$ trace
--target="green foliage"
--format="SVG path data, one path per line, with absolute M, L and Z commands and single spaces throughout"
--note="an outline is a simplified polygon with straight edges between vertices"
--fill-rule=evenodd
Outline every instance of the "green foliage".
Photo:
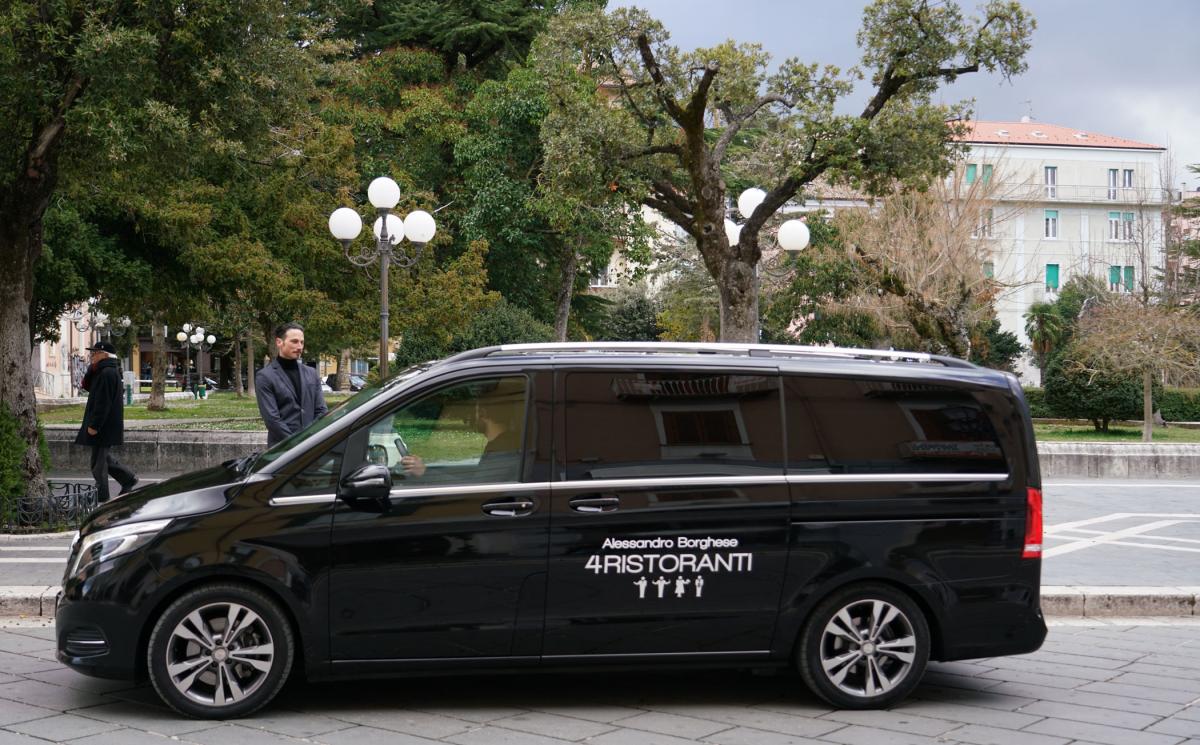
M 1176 388 L 1165 388 L 1155 400 L 1156 408 L 1160 410 L 1162 417 L 1169 422 L 1185 421 L 1190 422 L 1200 422 L 1200 389 Z
M 398 370 L 410 365 L 443 357 L 476 348 L 515 343 L 547 342 L 553 339 L 553 328 L 535 318 L 525 310 L 500 299 L 492 305 L 478 312 L 463 330 L 447 340 L 428 329 L 406 333 L 396 353 L 395 361 Z
M 1045 390 L 1039 387 L 1023 387 L 1025 397 L 1031 412 L 1031 416 L 1035 418 L 1053 418 L 1056 416 L 1046 403 Z
M 596 336 L 597 340 L 618 341 L 657 341 L 664 330 L 659 323 L 659 306 L 655 299 L 650 296 L 643 284 L 621 288 L 615 293 L 607 310 L 606 317 Z
M 1014 333 L 1001 330 L 999 318 L 993 317 L 979 325 L 972 333 L 972 345 L 970 361 L 986 367 L 1013 372 L 1017 361 L 1024 352 L 1025 348 Z
M 654 272 L 666 278 L 659 292 L 660 309 L 658 323 L 662 329 L 659 337 L 665 341 L 694 341 L 709 342 L 718 340 L 720 311 L 718 295 L 715 283 L 693 251 L 684 248 L 678 255 L 664 258 L 656 268 Z
M 0 403 L 0 525 L 11 524 L 17 516 L 17 503 L 25 494 L 26 485 L 20 466 L 26 447 L 25 441 L 20 435 L 18 422 L 7 405 Z M 38 430 L 38 450 L 44 467 L 48 470 L 50 466 L 50 453 L 40 424 Z
M 1057 415 L 1066 418 L 1090 419 L 1097 430 L 1107 431 L 1110 420 L 1141 419 L 1143 403 L 1142 379 L 1140 375 L 1101 373 L 1090 373 L 1076 366 L 1069 347 L 1063 353 L 1052 358 L 1045 372 L 1043 384 L 1046 405 Z M 1152 393 L 1153 400 L 1161 394 L 1161 388 L 1156 385 Z

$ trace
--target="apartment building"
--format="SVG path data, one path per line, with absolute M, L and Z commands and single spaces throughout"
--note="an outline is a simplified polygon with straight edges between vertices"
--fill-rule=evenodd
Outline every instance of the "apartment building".
M 965 165 L 966 182 L 990 182 L 988 192 L 989 207 L 981 217 L 977 236 L 991 245 L 990 260 L 983 267 L 1005 286 L 997 306 L 1002 329 L 1016 333 L 1023 343 L 1028 344 L 1023 314 L 1037 301 L 1052 301 L 1069 278 L 1083 273 L 1104 278 L 1112 291 L 1132 292 L 1156 280 L 1156 269 L 1164 266 L 1163 212 L 1170 204 L 1169 174 L 1165 173 L 1165 147 L 1031 120 L 1027 117 L 1017 122 L 971 121 L 964 141 L 970 145 Z M 1040 373 L 1028 358 L 1020 366 L 1026 382 L 1038 382 Z

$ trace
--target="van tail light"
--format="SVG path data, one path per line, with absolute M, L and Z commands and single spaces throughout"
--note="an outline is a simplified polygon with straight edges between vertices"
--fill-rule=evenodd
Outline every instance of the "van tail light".
M 1022 559 L 1038 559 L 1042 558 L 1043 530 L 1043 507 L 1042 490 L 1035 488 L 1027 488 L 1026 521 L 1024 544 Z

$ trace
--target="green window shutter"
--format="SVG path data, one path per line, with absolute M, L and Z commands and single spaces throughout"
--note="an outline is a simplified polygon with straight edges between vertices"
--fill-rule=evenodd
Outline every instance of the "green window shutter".
M 1059 264 L 1046 264 L 1046 288 L 1056 290 L 1059 288 Z
M 982 180 L 984 184 L 989 183 L 993 172 L 993 166 L 990 164 L 984 164 L 982 168 Z
M 968 164 L 966 168 L 965 179 L 967 184 L 972 184 L 976 179 L 977 164 Z
M 989 279 L 994 278 L 994 262 L 990 261 L 983 262 L 983 272 L 985 277 Z
M 1134 266 L 1124 266 L 1124 284 L 1126 291 L 1132 292 L 1134 288 Z
M 1045 210 L 1045 219 L 1058 219 L 1058 210 Z
M 1134 213 L 1128 212 L 1123 214 L 1123 218 L 1125 222 L 1133 222 L 1135 218 Z
M 1121 266 L 1110 266 L 1109 273 L 1109 281 L 1110 287 L 1115 287 L 1119 285 L 1121 281 Z
M 1108 218 L 1111 220 L 1120 220 L 1121 216 L 1121 212 L 1111 211 L 1108 214 Z

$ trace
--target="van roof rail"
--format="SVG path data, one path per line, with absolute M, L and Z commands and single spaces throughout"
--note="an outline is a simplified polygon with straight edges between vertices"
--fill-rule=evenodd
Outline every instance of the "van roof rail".
M 734 356 L 861 359 L 889 362 L 930 363 L 953 367 L 975 367 L 971 363 L 953 358 L 934 355 L 928 353 L 893 350 L 878 350 L 842 347 L 733 343 L 667 342 L 554 342 L 542 343 L 508 344 L 471 350 L 448 358 L 445 362 L 467 360 L 494 356 L 569 353 L 682 354 L 686 353 Z

